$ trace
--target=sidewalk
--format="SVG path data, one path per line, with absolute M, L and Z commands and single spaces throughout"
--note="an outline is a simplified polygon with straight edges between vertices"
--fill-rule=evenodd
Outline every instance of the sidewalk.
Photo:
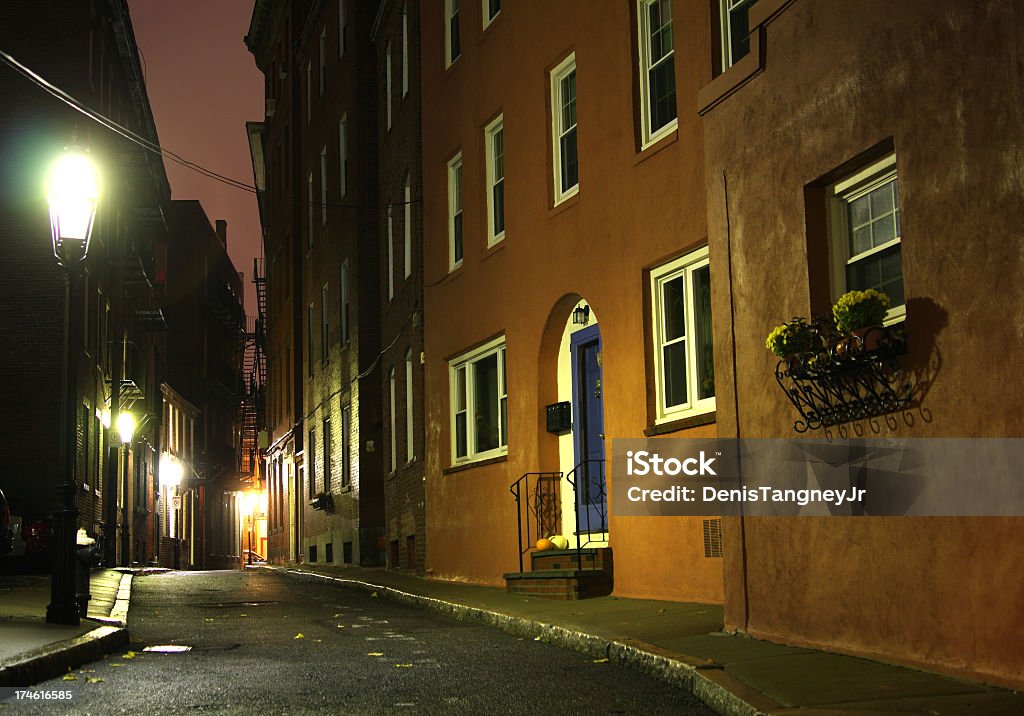
M 326 582 L 403 602 L 462 619 L 488 624 L 520 636 L 533 638 L 641 669 L 688 690 L 723 714 L 837 714 L 874 713 L 995 715 L 1024 713 L 1024 694 L 900 666 L 804 648 L 789 647 L 722 632 L 722 608 L 710 605 L 606 597 L 577 601 L 556 601 L 509 593 L 499 588 L 429 580 L 378 568 L 257 567 L 303 580 Z
M 85 663 L 101 658 L 106 652 L 128 645 L 126 622 L 132 575 L 109 569 L 93 570 L 90 581 L 91 595 L 88 617 L 78 627 L 49 624 L 45 622 L 46 607 L 50 602 L 50 578 L 46 575 L 4 575 L 0 583 L 0 686 L 21 686 L 33 684 L 62 674 Z

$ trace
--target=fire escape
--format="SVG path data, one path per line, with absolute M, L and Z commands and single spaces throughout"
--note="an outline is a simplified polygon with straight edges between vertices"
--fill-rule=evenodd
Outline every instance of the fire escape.
M 266 336 L 265 332 L 267 292 L 266 278 L 262 259 L 253 259 L 253 281 L 256 287 L 257 313 L 255 317 L 248 317 L 245 331 L 241 335 L 241 345 L 243 392 L 238 405 L 241 434 L 240 439 L 239 469 L 241 473 L 256 476 L 261 455 L 260 433 L 266 429 L 265 398 L 266 372 Z

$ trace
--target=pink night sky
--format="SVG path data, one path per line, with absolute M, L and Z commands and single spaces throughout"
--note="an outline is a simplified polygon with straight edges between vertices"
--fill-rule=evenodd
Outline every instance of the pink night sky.
M 254 2 L 248 0 L 129 0 L 132 23 L 142 58 L 148 92 L 162 146 L 203 167 L 251 185 L 253 178 L 245 121 L 263 121 L 263 79 L 244 43 Z M 217 219 L 228 220 L 228 250 L 237 271 L 244 272 L 247 315 L 255 312 L 255 291 L 251 282 L 253 257 L 262 255 L 261 232 L 255 195 L 208 178 L 175 163 L 164 160 L 174 199 L 199 199 L 212 223 Z

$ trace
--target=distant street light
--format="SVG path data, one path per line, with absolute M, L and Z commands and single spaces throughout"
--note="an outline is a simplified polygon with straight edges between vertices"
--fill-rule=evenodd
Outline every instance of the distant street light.
M 248 538 L 247 563 L 251 566 L 252 560 L 253 534 L 256 510 L 259 497 L 258 493 L 254 491 L 248 491 L 244 493 L 242 502 L 243 512 L 247 516 Z
M 72 320 L 71 304 L 81 272 L 81 265 L 87 254 L 100 194 L 97 171 L 87 152 L 81 148 L 71 147 L 55 162 L 50 175 L 48 198 L 53 250 L 65 279 L 62 405 L 65 423 L 61 447 L 63 478 L 57 485 L 57 508 L 54 514 L 54 539 L 56 551 L 51 582 L 51 601 L 47 608 L 46 621 L 50 623 L 76 625 L 80 623 L 79 610 L 76 598 L 75 561 L 78 511 L 75 502 L 75 474 L 77 435 L 77 365 L 71 350 L 82 342 L 71 340 L 71 328 L 80 329 L 78 318 Z

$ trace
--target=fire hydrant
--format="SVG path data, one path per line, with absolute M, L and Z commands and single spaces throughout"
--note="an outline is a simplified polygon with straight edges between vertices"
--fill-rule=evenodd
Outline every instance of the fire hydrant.
M 80 528 L 77 533 L 76 544 L 76 599 L 80 617 L 85 618 L 88 614 L 88 604 L 91 598 L 90 585 L 91 568 L 93 561 L 95 540 L 87 534 L 84 528 Z

